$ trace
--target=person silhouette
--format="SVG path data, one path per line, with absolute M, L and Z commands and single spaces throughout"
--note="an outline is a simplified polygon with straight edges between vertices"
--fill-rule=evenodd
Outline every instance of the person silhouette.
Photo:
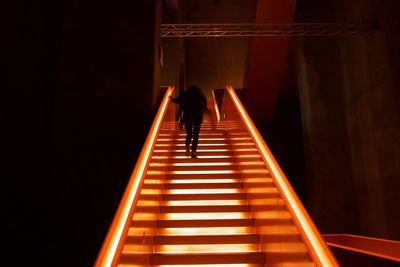
M 186 141 L 185 139 L 186 153 L 184 154 L 193 158 L 197 158 L 197 151 L 199 135 L 201 124 L 203 120 L 203 113 L 208 111 L 207 104 L 207 100 L 200 88 L 192 84 L 187 90 L 181 93 L 178 97 L 174 98 L 170 97 L 171 101 L 174 103 L 179 104 L 179 108 L 178 117 L 183 113 L 183 118 L 184 126 L 186 133 Z

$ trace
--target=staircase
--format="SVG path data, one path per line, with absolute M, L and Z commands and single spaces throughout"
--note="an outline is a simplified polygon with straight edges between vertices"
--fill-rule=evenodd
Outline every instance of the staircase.
M 297 228 L 294 224 L 249 134 L 236 121 L 224 121 L 217 124 L 210 122 L 204 123 L 201 128 L 197 160 L 185 156 L 185 132 L 177 129 L 175 122 L 164 122 L 161 127 L 143 184 L 138 202 L 118 263 L 118 267 L 137 266 L 236 266 L 277 266 L 284 267 L 295 266 L 302 267 L 315 266 L 311 259 Z
M 301 202 L 253 123 L 232 87 L 227 86 L 220 112 L 213 93 L 213 102 L 215 110 L 208 122 L 201 126 L 197 160 L 185 155 L 185 132 L 178 129 L 175 119 L 174 105 L 169 105 L 174 88 L 168 87 L 152 125 L 113 220 L 95 263 L 94 267 L 132 267 L 136 266 L 195 267 L 254 267 L 258 266 L 285 267 L 335 267 L 339 266 Z

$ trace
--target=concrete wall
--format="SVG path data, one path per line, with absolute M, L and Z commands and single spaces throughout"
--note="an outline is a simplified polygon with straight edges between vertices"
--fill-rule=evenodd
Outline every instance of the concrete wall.
M 321 15 L 339 22 L 372 23 L 379 21 L 381 25 L 380 31 L 368 36 L 340 37 L 327 39 L 319 38 L 304 38 L 298 40 L 297 64 L 301 97 L 307 168 L 310 184 L 309 205 L 312 216 L 323 233 L 353 233 L 385 238 L 400 239 L 399 227 L 400 213 L 396 207 L 400 200 L 399 188 L 400 184 L 400 149 L 400 119 L 398 86 L 394 77 L 397 65 L 392 58 L 399 54 L 392 48 L 399 38 L 395 37 L 392 23 L 398 19 L 386 17 L 390 9 L 395 7 L 396 3 L 389 1 L 337 1 L 318 5 L 315 1 L 305 1 L 299 6 L 298 21 L 317 21 Z

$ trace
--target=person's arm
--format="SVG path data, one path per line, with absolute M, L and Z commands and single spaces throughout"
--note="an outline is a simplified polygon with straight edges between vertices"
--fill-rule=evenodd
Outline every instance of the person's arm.
M 176 97 L 174 98 L 171 96 L 169 97 L 172 102 L 175 103 L 180 103 L 181 101 L 181 96 Z

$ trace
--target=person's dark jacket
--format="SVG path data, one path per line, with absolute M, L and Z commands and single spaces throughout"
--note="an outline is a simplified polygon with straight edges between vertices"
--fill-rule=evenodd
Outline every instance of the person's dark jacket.
M 178 97 L 170 99 L 175 103 L 178 103 L 183 112 L 183 119 L 184 121 L 188 120 L 196 122 L 202 122 L 203 118 L 203 113 L 207 111 L 207 99 L 201 91 L 197 86 L 191 86 L 190 88 L 182 93 Z

